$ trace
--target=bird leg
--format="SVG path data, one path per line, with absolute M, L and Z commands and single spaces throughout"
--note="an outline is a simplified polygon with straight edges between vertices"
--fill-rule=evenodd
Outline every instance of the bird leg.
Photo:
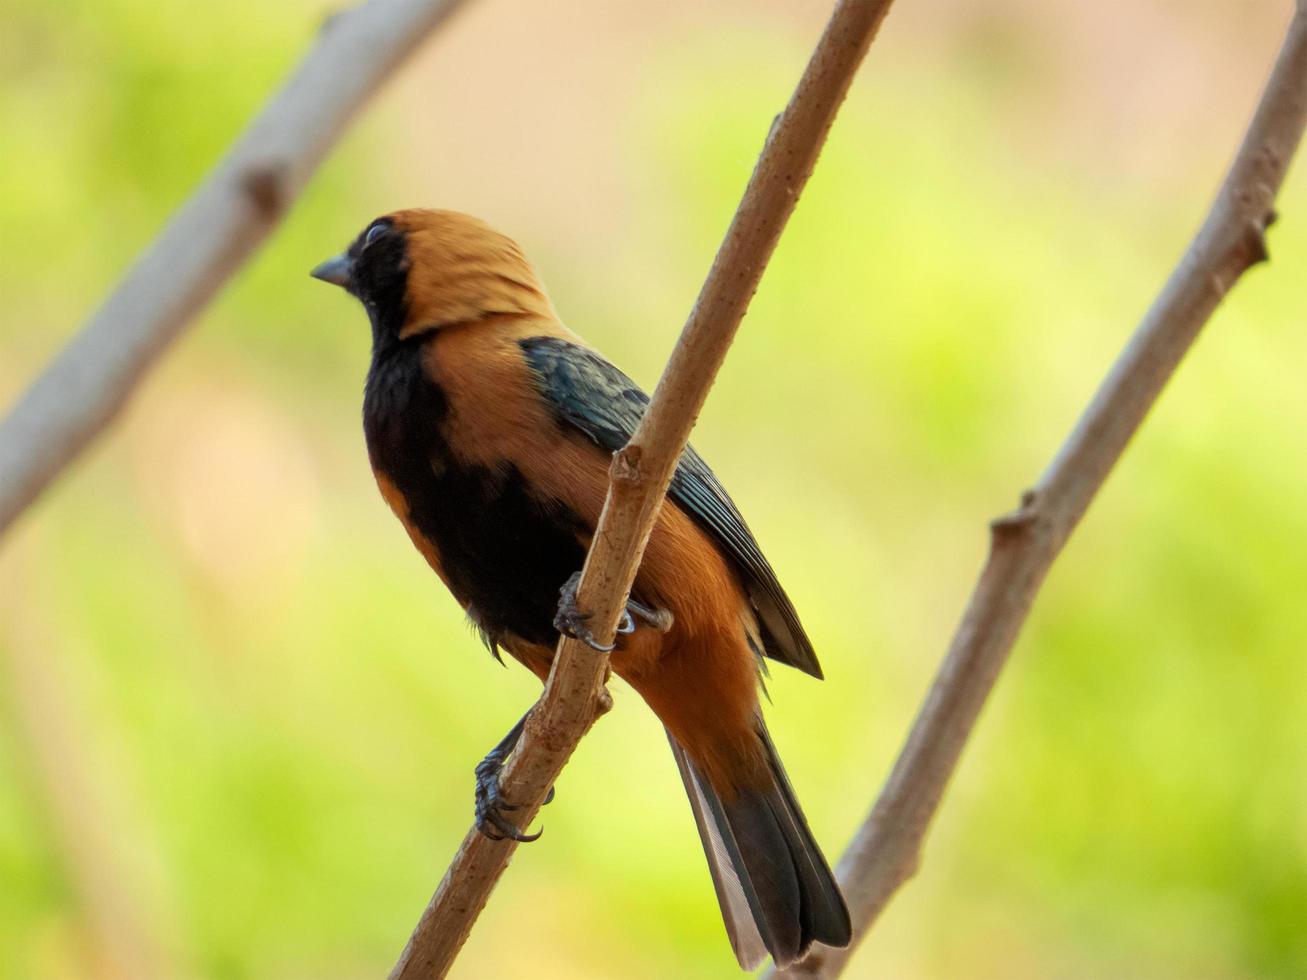
M 505 812 L 520 809 L 518 805 L 507 802 L 500 792 L 499 779 L 506 760 L 520 739 L 529 711 L 510 730 L 505 736 L 476 767 L 475 812 L 477 830 L 489 839 L 498 841 L 510 838 L 519 842 L 533 842 L 541 836 L 542 831 L 532 834 L 524 834 L 505 816 Z M 552 786 L 542 805 L 550 804 L 555 794 Z
M 674 616 L 669 610 L 661 608 L 651 608 L 633 599 L 628 599 L 626 607 L 628 615 L 634 615 L 659 632 L 666 633 L 670 631 L 674 623 Z
M 554 622 L 554 627 L 564 634 L 580 640 L 599 652 L 611 652 L 616 644 L 605 645 L 598 643 L 588 625 L 589 614 L 582 613 L 577 606 L 577 589 L 582 573 L 578 572 L 573 574 L 560 589 L 560 600 Z M 669 610 L 652 608 L 629 598 L 615 632 L 619 635 L 631 635 L 636 629 L 636 617 L 660 632 L 667 633 L 674 623 L 674 617 Z

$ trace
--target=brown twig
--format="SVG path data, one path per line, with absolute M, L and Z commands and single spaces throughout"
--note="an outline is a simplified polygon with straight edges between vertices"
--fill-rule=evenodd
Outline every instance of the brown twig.
M 204 183 L 183 206 L 91 320 L 46 369 L 0 424 L 0 535 L 118 413 L 150 366 L 253 252 L 278 222 L 357 110 L 431 31 L 435 30 L 464 0 L 372 0 L 359 7 L 333 16 L 323 28 L 318 43 Z
M 638 430 L 613 460 L 609 493 L 578 589 L 578 606 L 589 613 L 595 634 L 602 642 L 611 640 L 677 460 L 781 233 L 814 166 L 840 104 L 892 0 L 843 0 L 836 8 L 784 113 L 776 120 L 731 225 Z M 529 822 L 580 739 L 608 705 L 604 684 L 608 659 L 573 640 L 561 641 L 544 693 L 529 717 L 524 736 L 503 777 L 507 798 L 527 805 L 513 814 Z M 473 829 L 468 833 L 391 974 L 392 980 L 427 980 L 445 975 L 517 846 L 513 841 L 492 842 Z
M 916 871 L 924 838 L 964 746 L 1049 569 L 1208 318 L 1244 271 L 1267 258 L 1263 233 L 1275 217 L 1274 201 L 1307 122 L 1307 0 L 1300 0 L 1287 37 L 1244 140 L 1202 228 L 1048 470 L 1022 500 L 1019 509 L 992 522 L 990 554 L 950 648 L 888 780 L 867 819 L 836 869 L 855 923 L 855 945 L 845 950 L 821 949 L 779 976 L 832 978 L 840 974 L 852 952 L 896 892 Z

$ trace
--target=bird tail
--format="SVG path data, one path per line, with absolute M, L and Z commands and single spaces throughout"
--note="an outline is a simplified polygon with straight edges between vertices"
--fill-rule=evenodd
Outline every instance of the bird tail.
M 671 745 L 692 806 L 730 941 L 742 969 L 755 969 L 769 953 L 780 968 L 802 958 L 814 942 L 836 947 L 848 946 L 851 935 L 850 916 L 837 884 L 810 831 L 761 718 L 756 732 L 764 747 L 770 784 L 740 791 L 725 801 L 669 733 Z

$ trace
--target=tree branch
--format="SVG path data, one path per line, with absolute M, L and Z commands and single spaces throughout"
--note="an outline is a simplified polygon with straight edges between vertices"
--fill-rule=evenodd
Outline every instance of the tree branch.
M 847 90 L 893 0 L 843 0 L 837 6 L 786 109 L 775 122 L 741 202 L 642 422 L 627 446 L 613 457 L 609 493 L 578 588 L 578 607 L 588 612 L 597 639 L 610 642 L 673 472 L 694 423 L 782 231 L 811 172 Z M 574 640 L 561 640 L 545 691 L 528 719 L 523 738 L 504 772 L 502 786 L 508 798 L 525 805 L 514 813 L 528 823 L 582 736 L 609 704 L 604 689 L 608 659 Z M 515 841 L 490 841 L 473 828 L 467 835 L 391 974 L 392 980 L 444 977 L 516 848 Z
M 463 0 L 373 0 L 336 15 L 325 24 L 317 44 L 204 183 L 183 206 L 83 330 L 74 337 L 0 423 L 0 535 L 119 412 L 146 371 L 252 253 L 277 223 L 360 107 L 432 30 L 460 6 Z
M 855 943 L 846 950 L 821 949 L 778 976 L 831 978 L 840 975 L 851 953 L 897 891 L 916 871 L 924 838 L 964 746 L 1049 569 L 1190 346 L 1223 297 L 1248 268 L 1266 259 L 1264 231 L 1275 218 L 1274 201 L 1307 122 L 1307 0 L 1300 0 L 1287 37 L 1244 140 L 1202 228 L 1051 465 L 1015 512 L 992 521 L 990 554 L 953 641 L 890 776 L 868 817 L 836 869 L 855 923 Z

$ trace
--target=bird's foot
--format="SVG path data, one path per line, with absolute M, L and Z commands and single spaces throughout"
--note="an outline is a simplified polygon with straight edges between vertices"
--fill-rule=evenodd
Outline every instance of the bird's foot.
M 502 795 L 499 780 L 506 760 L 519 739 L 525 720 L 525 715 L 476 767 L 475 810 L 476 826 L 479 832 L 489 839 L 497 841 L 511 839 L 521 843 L 531 842 L 539 839 L 543 831 L 539 831 L 534 834 L 526 834 L 513 823 L 506 813 L 520 809 L 520 805 L 509 803 Z M 550 804 L 555 794 L 552 786 L 542 805 Z
M 488 839 L 498 841 L 509 839 L 522 843 L 533 842 L 541 836 L 542 830 L 532 834 L 523 833 L 513 822 L 507 814 L 521 807 L 507 802 L 500 791 L 499 778 L 503 768 L 503 761 L 488 757 L 476 767 L 476 790 L 475 803 L 476 825 L 479 832 Z
M 560 589 L 560 599 L 553 626 L 561 633 L 579 640 L 599 652 L 608 653 L 615 649 L 616 644 L 602 644 L 597 641 L 588 625 L 589 615 L 580 611 L 577 605 L 577 589 L 582 573 L 578 571 L 572 575 Z M 635 629 L 628 612 L 616 629 L 618 634 L 630 633 Z
M 572 575 L 560 590 L 560 600 L 553 626 L 562 633 L 580 640 L 599 652 L 611 652 L 616 644 L 606 645 L 598 643 L 588 625 L 589 614 L 581 613 L 577 605 L 577 591 L 581 572 Z M 665 609 L 649 607 L 633 599 L 629 599 L 616 630 L 617 635 L 630 635 L 636 630 L 636 617 L 663 634 L 671 630 L 674 621 L 673 613 Z

